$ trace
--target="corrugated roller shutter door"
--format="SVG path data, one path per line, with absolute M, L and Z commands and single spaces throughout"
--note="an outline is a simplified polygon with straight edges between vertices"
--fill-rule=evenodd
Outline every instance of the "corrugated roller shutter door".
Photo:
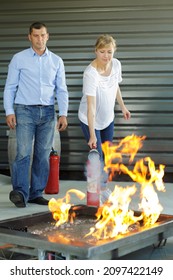
M 171 0 L 148 0 L 143 3 L 139 1 L 117 0 L 100 1 L 82 0 L 46 1 L 8 1 L 1 2 L 0 19 L 1 40 L 0 49 L 0 152 L 0 169 L 8 169 L 7 146 L 7 140 L 5 118 L 2 102 L 3 90 L 7 73 L 8 64 L 13 54 L 30 45 L 27 39 L 28 28 L 31 22 L 39 20 L 44 22 L 48 25 L 50 36 L 48 47 L 63 58 L 65 64 L 67 81 L 70 96 L 69 113 L 69 129 L 61 134 L 62 148 L 60 170 L 70 172 L 83 172 L 88 150 L 80 128 L 77 113 L 80 99 L 82 95 L 82 72 L 94 57 L 94 45 L 97 36 L 103 33 L 108 33 L 116 37 L 118 48 L 115 56 L 122 62 L 123 80 L 121 87 L 123 98 L 132 115 L 131 120 L 127 122 L 123 118 L 117 105 L 115 109 L 115 136 L 113 140 L 117 141 L 130 134 L 147 135 L 143 147 L 139 152 L 138 157 L 150 156 L 158 164 L 162 163 L 166 165 L 165 172 L 173 171 L 173 97 L 173 19 L 173 4 Z

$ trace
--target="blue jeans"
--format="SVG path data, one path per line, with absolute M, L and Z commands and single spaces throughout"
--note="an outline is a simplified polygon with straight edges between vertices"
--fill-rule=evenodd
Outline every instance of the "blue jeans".
M 103 145 L 101 144 L 107 141 L 112 142 L 113 142 L 114 126 L 114 122 L 111 122 L 109 126 L 102 130 L 99 130 L 95 129 L 95 132 L 97 140 L 97 149 L 100 155 L 100 158 L 103 166 L 104 168 L 104 157 L 101 145 Z M 83 133 L 86 140 L 88 143 L 90 136 L 89 129 L 88 125 L 87 125 L 82 122 L 80 122 Z M 104 187 L 107 180 L 107 176 L 103 170 L 103 172 L 101 186 Z
M 111 122 L 109 126 L 106 128 L 102 130 L 99 130 L 95 129 L 95 132 L 97 140 L 97 149 L 99 153 L 102 160 L 103 160 L 104 156 L 103 157 L 102 146 L 101 148 L 102 143 L 106 142 L 107 141 L 111 142 L 113 141 L 114 127 L 114 122 Z M 80 122 L 83 133 L 86 140 L 88 142 L 90 137 L 89 130 L 89 129 L 88 125 L 87 125 L 82 122 Z
M 13 189 L 23 194 L 26 203 L 30 199 L 34 199 L 37 197 L 42 196 L 42 193 L 47 183 L 49 172 L 49 157 L 53 141 L 54 134 L 55 120 L 55 111 L 53 105 L 49 106 L 16 105 L 15 113 L 17 122 L 16 129 L 16 134 L 17 150 L 16 157 L 13 163 L 12 168 L 12 181 Z M 33 145 L 33 159 L 31 167 L 31 177 L 30 174 L 30 165 L 32 150 Z

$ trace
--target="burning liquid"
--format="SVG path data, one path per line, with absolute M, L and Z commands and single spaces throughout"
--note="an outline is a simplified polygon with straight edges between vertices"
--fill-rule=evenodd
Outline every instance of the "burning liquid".
M 145 138 L 145 136 L 141 137 L 132 135 L 123 139 L 118 145 L 114 145 L 106 141 L 102 146 L 105 158 L 105 171 L 110 174 L 109 179 L 111 181 L 115 173 L 123 173 L 129 175 L 132 180 L 140 185 L 140 199 L 139 208 L 141 215 L 136 217 L 133 211 L 129 209 L 130 203 L 137 190 L 135 184 L 132 186 L 122 187 L 116 185 L 113 191 L 106 202 L 99 208 L 96 214 L 97 219 L 94 227 L 91 227 L 89 232 L 86 236 L 92 235 L 98 239 L 102 239 L 113 238 L 120 234 L 124 234 L 129 231 L 129 227 L 142 221 L 144 228 L 152 225 L 157 221 L 160 214 L 163 209 L 159 202 L 158 196 L 155 190 L 162 191 L 166 191 L 163 183 L 164 169 L 164 165 L 159 165 L 159 169 L 156 169 L 155 164 L 149 156 L 136 162 L 132 171 L 124 165 L 122 160 L 124 155 L 129 158 L 129 164 L 133 161 L 137 152 L 142 146 L 142 142 Z M 64 200 L 58 200 L 58 204 L 56 206 L 56 201 L 50 201 L 49 207 L 51 212 L 53 212 L 54 219 L 57 220 L 57 226 L 69 220 L 69 210 L 71 206 L 69 203 L 69 191 L 67 195 L 65 206 L 64 204 Z M 80 197 L 85 196 L 80 194 Z
M 67 195 L 63 198 L 57 199 L 57 200 L 53 198 L 49 201 L 49 209 L 52 213 L 54 220 L 56 220 L 56 226 L 58 226 L 67 222 L 68 222 L 70 218 L 71 223 L 73 219 L 74 218 L 74 214 L 72 212 L 72 215 L 69 215 L 69 211 L 72 205 L 70 203 L 70 193 L 74 193 L 79 199 L 83 199 L 85 196 L 85 194 L 79 190 L 71 189 L 65 194 Z

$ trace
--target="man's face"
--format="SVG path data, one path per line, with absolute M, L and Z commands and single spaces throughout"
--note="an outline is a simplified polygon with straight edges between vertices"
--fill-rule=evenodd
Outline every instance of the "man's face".
M 28 37 L 32 44 L 33 49 L 37 52 L 44 52 L 46 47 L 47 42 L 49 38 L 49 34 L 47 33 L 47 29 L 44 27 L 43 27 L 39 29 L 33 29 L 31 34 L 28 35 Z

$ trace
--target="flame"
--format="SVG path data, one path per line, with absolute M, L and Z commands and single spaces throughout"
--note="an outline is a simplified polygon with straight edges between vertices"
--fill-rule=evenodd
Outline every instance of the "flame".
M 150 157 L 146 157 L 146 158 L 140 160 L 136 162 L 136 163 L 133 170 L 131 172 L 125 165 L 121 164 L 120 166 L 120 170 L 129 175 L 133 180 L 134 181 L 140 183 L 141 187 L 141 202 L 139 205 L 139 210 L 140 208 L 143 212 L 144 225 L 153 225 L 157 220 L 160 214 L 163 209 L 159 202 L 158 196 L 156 192 L 155 191 L 154 186 L 155 184 L 157 190 L 161 191 L 165 191 L 165 187 L 163 182 L 164 170 L 164 165 L 159 165 L 159 169 L 156 169 L 154 162 L 152 161 Z
M 106 141 L 102 146 L 105 159 L 105 165 L 104 169 L 109 175 L 109 181 L 113 178 L 115 172 L 127 174 L 133 181 L 135 185 L 123 187 L 115 185 L 114 189 L 105 203 L 99 207 L 96 216 L 96 222 L 94 227 L 90 228 L 90 232 L 85 235 L 86 236 L 92 235 L 97 239 L 102 239 L 113 238 L 119 235 L 127 233 L 130 227 L 135 224 L 140 226 L 141 224 L 144 228 L 153 225 L 157 220 L 163 208 L 159 202 L 158 196 L 156 191 L 165 191 L 165 187 L 163 182 L 164 170 L 165 166 L 161 164 L 156 168 L 154 161 L 149 157 L 142 158 L 135 162 L 134 167 L 130 167 L 130 163 L 132 163 L 139 149 L 142 147 L 143 143 L 142 143 L 146 136 L 137 136 L 133 134 L 121 140 L 119 144 L 115 145 Z M 57 200 L 51 199 L 49 203 L 49 208 L 52 213 L 54 218 L 57 222 L 57 226 L 69 221 L 69 209 L 71 208 L 70 199 L 70 193 L 74 193 L 81 199 L 85 198 L 85 194 L 75 189 L 72 189 L 67 192 L 65 197 Z M 138 205 L 140 211 L 140 215 L 130 209 L 130 204 L 134 195 L 138 189 L 135 184 L 136 182 L 139 186 L 140 198 Z M 125 165 L 122 160 L 124 156 L 129 159 L 129 166 Z M 74 216 L 72 214 L 72 221 Z
M 110 172 L 109 179 L 112 178 L 115 172 L 122 172 L 130 176 L 133 181 L 139 183 L 140 187 L 140 195 L 141 201 L 138 208 L 142 211 L 140 216 L 135 216 L 134 211 L 129 209 L 129 205 L 131 198 L 135 193 L 136 189 L 135 185 L 131 187 L 121 187 L 115 186 L 114 190 L 109 197 L 108 201 L 98 209 L 96 216 L 97 216 L 97 222 L 94 227 L 91 228 L 89 233 L 85 236 L 91 235 L 99 239 L 103 239 L 116 237 L 119 234 L 123 234 L 128 232 L 130 226 L 141 221 L 144 227 L 152 226 L 157 221 L 160 214 L 163 209 L 159 202 L 158 196 L 154 187 L 159 191 L 165 191 L 163 180 L 164 172 L 164 165 L 160 165 L 157 170 L 154 163 L 149 156 L 137 161 L 136 162 L 132 171 L 126 166 L 122 162 L 123 155 L 129 156 L 129 164 L 133 161 L 136 154 L 142 146 L 142 142 L 145 138 L 145 136 L 141 137 L 132 135 L 123 139 L 118 145 L 114 145 L 108 142 L 106 142 L 102 145 L 105 158 L 105 171 Z M 119 161 L 114 163 L 115 159 Z
M 129 136 L 127 136 L 121 140 L 119 144 L 115 145 L 114 145 L 108 141 L 102 144 L 102 149 L 105 156 L 105 171 L 109 173 L 110 169 L 111 171 L 109 176 L 109 180 L 111 181 L 114 173 L 117 171 L 120 171 L 119 167 L 119 163 L 122 162 L 123 155 L 127 155 L 130 157 L 129 162 L 131 163 L 133 160 L 135 156 L 138 151 L 142 146 L 142 141 L 147 137 L 145 136 L 137 136 L 133 134 Z M 113 162 L 115 159 L 119 161 L 115 163 L 113 163 Z
M 131 196 L 135 194 L 136 190 L 136 188 L 134 184 L 133 186 L 124 188 L 123 187 L 115 186 L 114 190 L 110 195 L 108 201 L 103 206 L 99 208 L 96 214 L 97 218 L 97 221 L 94 227 L 91 228 L 89 233 L 85 236 L 91 235 L 97 238 L 98 239 L 103 239 L 112 238 L 116 236 L 121 233 L 122 234 L 123 234 L 129 231 L 128 230 L 129 226 L 139 221 L 144 217 L 141 214 L 139 217 L 135 216 L 133 211 L 129 209 L 129 205 L 131 201 Z
M 69 213 L 69 211 L 72 205 L 70 202 L 71 198 L 70 193 L 74 193 L 80 200 L 84 199 L 85 195 L 84 193 L 78 190 L 74 189 L 71 189 L 67 191 L 65 197 L 57 199 L 57 200 L 53 198 L 51 199 L 50 200 L 48 205 L 49 209 L 52 212 L 53 218 L 56 222 L 57 220 L 56 225 L 57 227 L 69 221 L 70 218 L 70 222 L 73 222 L 74 214 L 73 212 L 70 216 Z

